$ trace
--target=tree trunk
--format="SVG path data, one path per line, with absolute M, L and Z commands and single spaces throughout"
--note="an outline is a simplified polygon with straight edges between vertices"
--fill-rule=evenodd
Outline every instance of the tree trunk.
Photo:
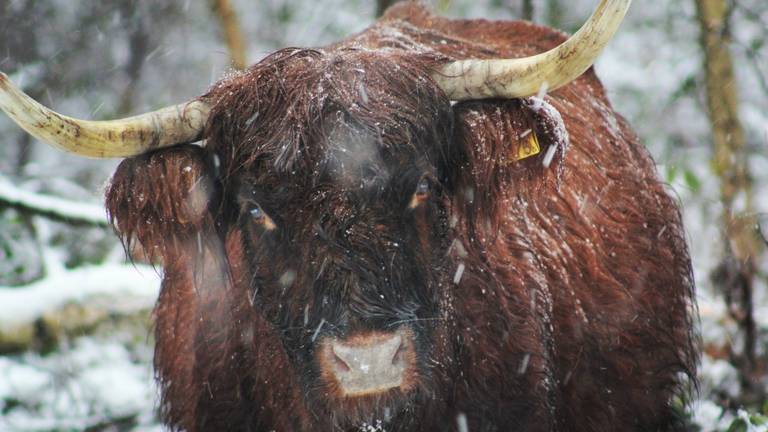
M 563 10 L 561 5 L 560 0 L 547 0 L 547 4 L 546 8 L 548 25 L 549 25 L 555 28 L 562 29 L 563 21 Z
M 25 167 L 29 163 L 32 151 L 32 140 L 30 135 L 26 133 L 20 133 L 17 142 L 17 149 L 16 160 L 14 166 L 14 176 L 23 176 Z
M 523 0 L 522 7 L 522 18 L 529 21 L 533 21 L 534 11 L 534 9 L 533 0 Z
M 244 39 L 237 16 L 229 0 L 210 0 L 212 10 L 219 20 L 224 34 L 224 39 L 230 55 L 232 66 L 236 69 L 241 70 L 245 69 L 247 65 L 245 52 L 246 52 Z
M 714 276 L 715 285 L 723 290 L 730 314 L 738 322 L 744 341 L 741 351 L 736 347 L 732 356 L 739 369 L 746 399 L 751 399 L 753 403 L 764 398 L 764 392 L 757 384 L 756 342 L 757 338 L 752 296 L 756 269 L 756 258 L 761 250 L 752 209 L 752 186 L 747 164 L 747 149 L 745 135 L 738 114 L 738 94 L 731 53 L 729 49 L 730 39 L 728 22 L 730 15 L 727 0 L 696 0 L 697 14 L 701 29 L 701 42 L 705 57 L 706 98 L 714 148 L 713 168 L 720 179 L 720 196 L 723 206 L 722 222 L 724 227 L 725 258 Z
M 125 70 L 128 80 L 128 85 L 123 89 L 118 108 L 117 113 L 122 115 L 133 111 L 133 99 L 142 69 L 150 50 L 150 35 L 141 16 L 137 12 L 134 3 L 126 0 L 118 4 L 121 11 L 124 24 L 128 31 L 129 35 L 129 55 Z

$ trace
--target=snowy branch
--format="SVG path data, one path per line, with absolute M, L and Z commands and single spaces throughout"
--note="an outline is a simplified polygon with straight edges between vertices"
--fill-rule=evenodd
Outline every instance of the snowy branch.
M 75 225 L 108 226 L 105 209 L 100 205 L 75 202 L 68 200 L 26 191 L 17 187 L 4 178 L 0 177 L 0 205 L 4 205 L 43 216 L 55 220 Z
M 86 267 L 66 271 L 22 287 L 0 287 L 0 328 L 9 328 L 33 321 L 47 312 L 55 310 L 68 303 L 80 303 L 89 298 L 99 297 L 106 299 L 110 310 L 116 312 L 150 308 L 154 304 L 159 291 L 160 277 L 157 271 L 151 267 L 135 265 L 112 265 Z
M 123 325 L 131 323 L 149 326 L 148 316 L 157 296 L 159 284 L 159 276 L 152 268 L 123 265 L 106 265 L 98 267 L 84 268 L 64 272 L 23 287 L 0 287 L 0 353 L 5 354 L 36 350 L 46 351 L 57 347 L 63 339 L 94 333 L 104 325 Z

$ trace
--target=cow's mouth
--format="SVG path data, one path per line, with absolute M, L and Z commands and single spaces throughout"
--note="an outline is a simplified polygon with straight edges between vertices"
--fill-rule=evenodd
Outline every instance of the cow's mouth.
M 327 338 L 321 341 L 316 358 L 331 404 L 338 415 L 352 422 L 367 422 L 386 421 L 397 414 L 413 393 L 418 381 L 413 333 L 410 329 L 402 328 L 394 332 L 371 332 L 356 334 L 345 339 Z

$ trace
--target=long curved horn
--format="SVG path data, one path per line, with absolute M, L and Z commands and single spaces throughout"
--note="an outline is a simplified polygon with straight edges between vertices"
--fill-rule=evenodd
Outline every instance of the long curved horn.
M 618 29 L 630 5 L 632 0 L 601 0 L 594 13 L 578 32 L 561 45 L 549 51 L 529 57 L 516 59 L 468 60 L 456 61 L 445 65 L 433 78 L 451 100 L 465 100 L 491 98 L 518 98 L 536 95 L 542 87 L 553 90 L 568 84 L 586 71 L 594 62 Z
M 79 155 L 95 158 L 127 157 L 141 154 L 151 150 L 196 141 L 200 136 L 209 114 L 210 106 L 204 102 L 196 100 L 144 114 L 119 120 L 107 121 L 93 121 L 79 120 L 59 114 L 39 104 L 12 84 L 6 75 L 0 72 L 0 107 L 21 127 L 36 138 L 62 150 Z

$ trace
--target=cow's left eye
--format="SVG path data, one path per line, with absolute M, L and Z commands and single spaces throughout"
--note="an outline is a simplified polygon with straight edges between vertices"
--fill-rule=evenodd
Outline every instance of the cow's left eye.
M 431 187 L 431 183 L 429 179 L 425 176 L 423 176 L 416 185 L 416 189 L 414 193 L 410 203 L 409 208 L 413 209 L 419 206 L 422 202 L 426 201 L 429 197 Z

